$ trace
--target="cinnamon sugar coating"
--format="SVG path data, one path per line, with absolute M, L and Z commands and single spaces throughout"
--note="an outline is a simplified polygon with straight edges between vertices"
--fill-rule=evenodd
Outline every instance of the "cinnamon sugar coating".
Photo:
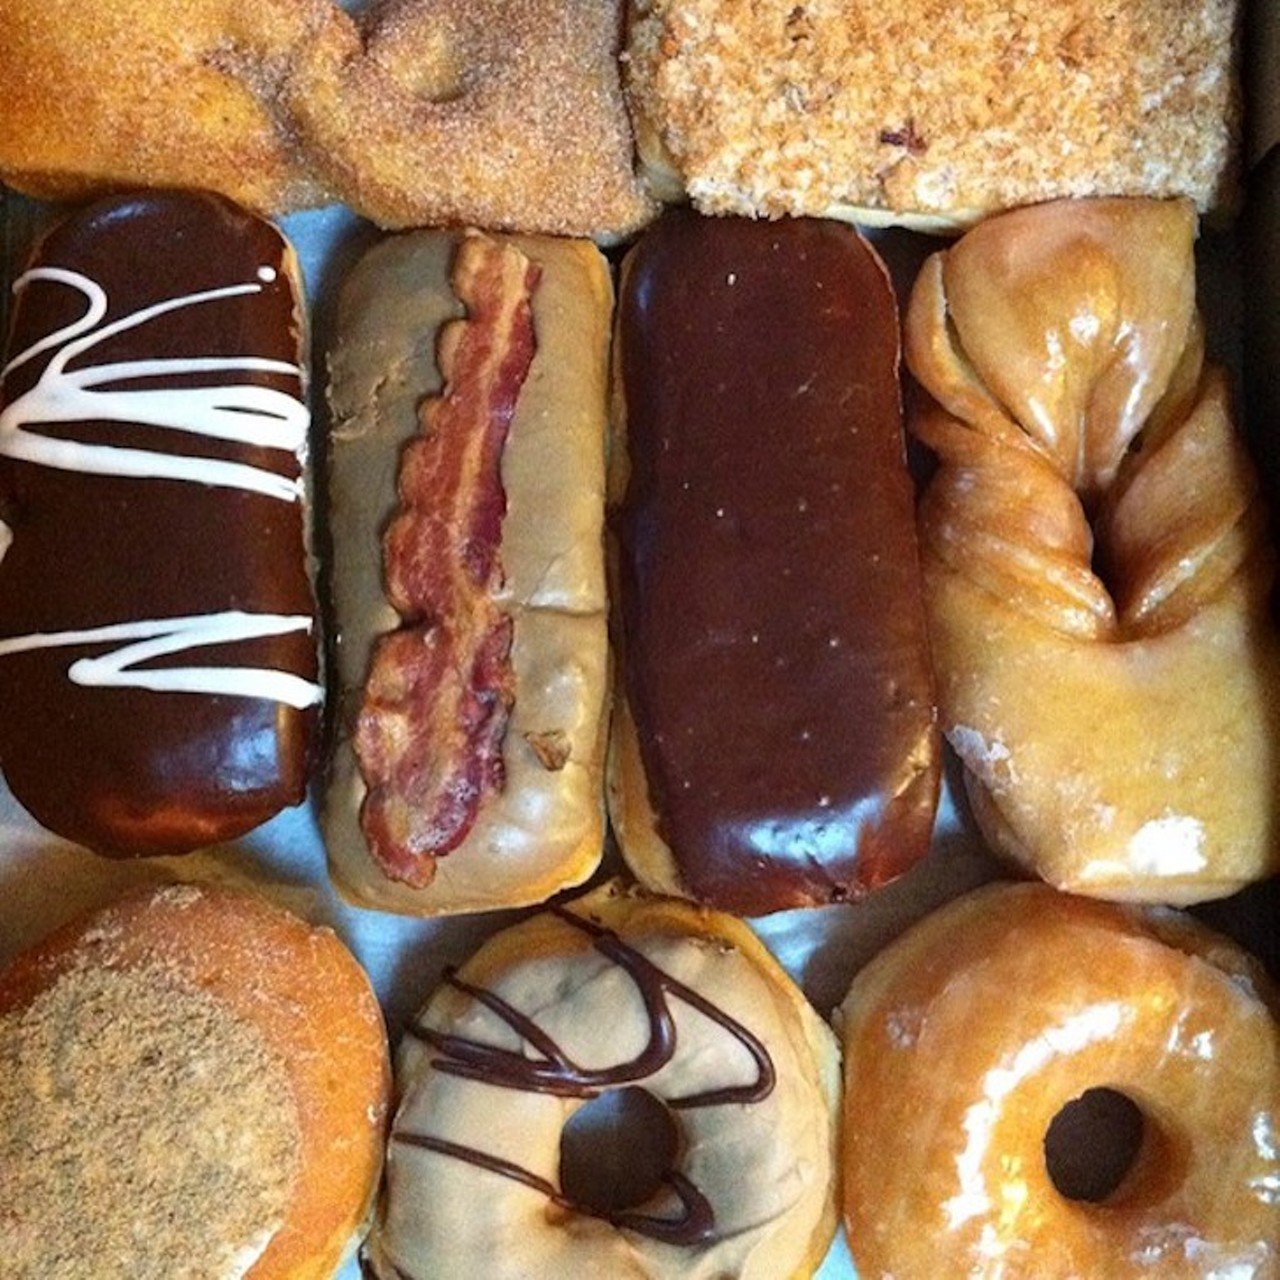
M 92 1280 L 117 1275 L 146 1280 L 241 1275 L 261 1253 L 283 1220 L 297 1166 L 298 1119 L 285 1067 L 253 1027 L 233 1018 L 216 998 L 160 966 L 143 971 L 81 965 L 65 973 L 28 1007 L 0 1018 L 0 1174 L 9 1211 L 0 1210 L 0 1244 L 6 1276 L 46 1280 Z
M 649 168 L 684 186 L 703 212 L 780 215 L 843 213 L 894 221 L 906 215 L 963 223 L 1000 208 L 1058 197 L 1105 194 L 1191 197 L 1203 212 L 1233 200 L 1240 106 L 1233 62 L 1239 0 L 1059 0 L 1051 4 L 1006 0 L 634 0 L 628 52 L 629 89 L 642 157 Z
M 280 213 L 337 199 L 384 227 L 466 223 L 505 229 L 617 239 L 649 219 L 654 207 L 633 172 L 633 144 L 618 72 L 623 0 L 382 0 L 356 18 L 330 0 L 174 0 L 162 5 L 144 1 L 0 0 L 0 82 L 6 86 L 0 121 L 0 179 L 29 194 L 61 200 L 137 186 L 201 187 L 223 193 L 261 212 Z

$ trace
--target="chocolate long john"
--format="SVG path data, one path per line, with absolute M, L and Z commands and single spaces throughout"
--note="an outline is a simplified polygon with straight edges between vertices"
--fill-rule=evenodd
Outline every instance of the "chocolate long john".
M 241 834 L 303 797 L 320 696 L 304 535 L 302 463 L 309 429 L 300 358 L 302 322 L 290 247 L 273 227 L 215 196 L 163 193 L 102 201 L 50 232 L 17 285 L 14 324 L 0 398 L 0 510 L 9 538 L 0 563 L 0 762 L 14 794 L 46 827 L 100 852 L 117 856 L 178 853 Z
M 839 900 L 874 888 L 908 868 L 927 848 L 937 796 L 939 760 L 920 588 L 911 485 L 903 453 L 896 307 L 886 272 L 870 248 L 848 228 L 815 221 L 764 223 L 671 216 L 646 235 L 626 264 L 618 321 L 617 370 L 630 470 L 618 518 L 625 709 L 615 722 L 610 803 L 624 853 L 644 882 L 747 915 Z

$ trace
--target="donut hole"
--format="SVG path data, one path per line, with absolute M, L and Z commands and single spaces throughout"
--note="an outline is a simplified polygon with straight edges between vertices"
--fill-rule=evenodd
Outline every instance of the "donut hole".
M 1107 1087 L 1091 1088 L 1061 1108 L 1050 1123 L 1043 1142 L 1046 1170 L 1056 1190 L 1068 1200 L 1095 1204 L 1110 1201 L 1133 1172 L 1143 1146 L 1147 1125 L 1142 1109 L 1127 1095 Z
M 663 1103 L 643 1088 L 634 1087 L 605 1093 L 576 1110 L 562 1131 L 560 1153 L 560 1188 L 567 1199 L 575 1205 L 605 1215 L 635 1208 L 653 1198 L 663 1185 L 664 1176 L 674 1167 L 679 1147 L 679 1131 L 674 1119 Z

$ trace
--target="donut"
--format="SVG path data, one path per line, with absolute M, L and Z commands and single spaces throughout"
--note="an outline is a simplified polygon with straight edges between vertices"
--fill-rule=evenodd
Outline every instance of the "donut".
M 921 590 L 912 483 L 904 459 L 896 302 L 884 265 L 854 230 L 832 221 L 707 219 L 679 211 L 655 223 L 625 260 L 615 329 L 614 442 L 610 491 L 616 547 L 620 689 L 611 734 L 608 803 L 623 856 L 645 886 L 747 916 L 855 898 L 889 882 L 919 860 L 928 848 L 938 795 L 941 757 Z
M 248 1277 L 252 1280 L 328 1280 L 364 1234 L 381 1168 L 390 1071 L 381 1011 L 362 971 L 336 937 L 250 895 L 190 885 L 171 885 L 133 895 L 69 925 L 0 970 L 0 1255 L 12 1280 L 78 1280 Z
M 1058 888 L 1094 896 L 1181 904 L 1225 895 L 1280 868 L 1274 743 L 1280 719 L 1280 645 L 1267 603 L 1275 568 L 1258 480 L 1235 427 L 1224 372 L 1207 364 L 1195 299 L 1195 212 L 1186 202 L 1102 200 L 1052 203 L 993 218 L 926 263 L 912 295 L 905 326 L 908 366 L 931 396 L 909 425 L 938 454 L 939 468 L 922 499 L 919 518 L 930 632 L 944 732 L 961 761 L 977 821 L 991 844 Z
M 844 1056 L 843 1202 L 846 1227 L 858 1274 L 865 1277 L 1000 1276 L 1010 1280 L 1052 1277 L 1273 1277 L 1280 1272 L 1280 1042 L 1275 995 L 1257 963 L 1233 945 L 1176 912 L 1069 898 L 1041 884 L 987 886 L 926 918 L 858 974 L 840 1010 Z
M 4 124 L 0 131 L 0 179 L 17 190 L 48 200 L 81 200 L 136 187 L 200 188 L 219 192 L 259 212 L 274 214 L 325 203 L 332 198 L 276 109 L 275 98 L 298 50 L 310 41 L 335 42 L 351 22 L 331 0 L 274 0 L 246 5 L 236 0 L 179 0 L 160 6 L 149 0 L 103 0 L 90 9 L 77 0 L 0 0 L 0 82 L 6 86 Z
M 525 1277 L 537 1275 L 799 1277 L 812 1275 L 832 1239 L 835 1219 L 834 1142 L 838 1061 L 833 1037 L 759 941 L 740 922 L 672 900 L 654 899 L 612 883 L 500 933 L 446 980 L 408 1029 L 397 1058 L 397 1108 L 389 1142 L 385 1195 L 367 1253 L 378 1280 L 419 1280 L 438 1275 Z M 678 1130 L 673 1159 L 651 1197 L 618 1207 L 591 1207 L 562 1187 L 562 1134 L 588 1101 L 629 1089 L 647 1091 Z
M 650 219 L 655 208 L 633 172 L 633 141 L 621 91 L 617 54 L 622 20 L 621 0 L 388 0 L 371 10 L 361 27 L 348 23 L 338 39 L 306 41 L 278 101 L 319 174 L 347 205 L 386 228 L 466 224 L 488 228 L 617 240 Z
M 294 250 L 275 227 L 220 197 L 199 191 L 113 197 L 75 213 L 46 234 L 17 282 L 9 361 L 0 377 L 0 765 L 16 798 L 49 830 L 105 855 L 177 854 L 237 837 L 304 798 L 320 720 L 316 609 L 309 574 L 305 319 Z
M 689 197 L 701 211 L 714 214 L 839 217 L 867 226 L 904 225 L 932 233 L 971 224 L 1003 209 L 1070 195 L 1189 196 L 1204 210 L 1228 208 L 1238 201 L 1241 101 L 1236 71 L 1240 0 L 1130 0 L 1121 8 L 1096 0 L 1058 0 L 1046 6 L 1015 6 L 1007 0 L 964 0 L 942 9 L 932 0 L 841 0 L 799 5 L 789 0 L 632 0 L 626 60 L 627 86 L 643 173 L 665 200 Z
M 333 877 L 343 892 L 361 904 L 426 916 L 525 905 L 582 882 L 597 868 L 604 845 L 603 758 L 608 660 L 603 541 L 607 359 L 612 292 L 606 260 L 590 242 L 430 230 L 384 240 L 366 255 L 344 282 L 329 367 L 333 427 L 329 466 L 338 716 L 324 809 L 324 831 Z

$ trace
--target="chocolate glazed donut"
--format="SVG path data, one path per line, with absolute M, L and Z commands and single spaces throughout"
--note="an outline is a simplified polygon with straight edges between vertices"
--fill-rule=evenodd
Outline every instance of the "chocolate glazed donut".
M 309 423 L 300 358 L 303 324 L 292 251 L 276 229 L 217 196 L 165 193 L 105 200 L 50 232 L 19 281 L 9 358 L 0 387 L 0 762 L 15 796 L 49 829 L 109 856 L 172 854 L 239 835 L 303 797 L 319 700 L 313 606 L 304 538 L 302 465 Z
M 615 353 L 615 414 L 628 437 L 611 484 L 619 549 L 624 701 L 614 725 L 610 802 L 624 855 L 646 885 L 746 915 L 837 901 L 874 888 L 906 870 L 928 848 L 939 784 L 939 751 L 920 587 L 912 487 L 904 462 L 896 305 L 887 274 L 871 248 L 848 227 L 816 221 L 755 222 L 671 215 L 647 234 L 625 263 Z

